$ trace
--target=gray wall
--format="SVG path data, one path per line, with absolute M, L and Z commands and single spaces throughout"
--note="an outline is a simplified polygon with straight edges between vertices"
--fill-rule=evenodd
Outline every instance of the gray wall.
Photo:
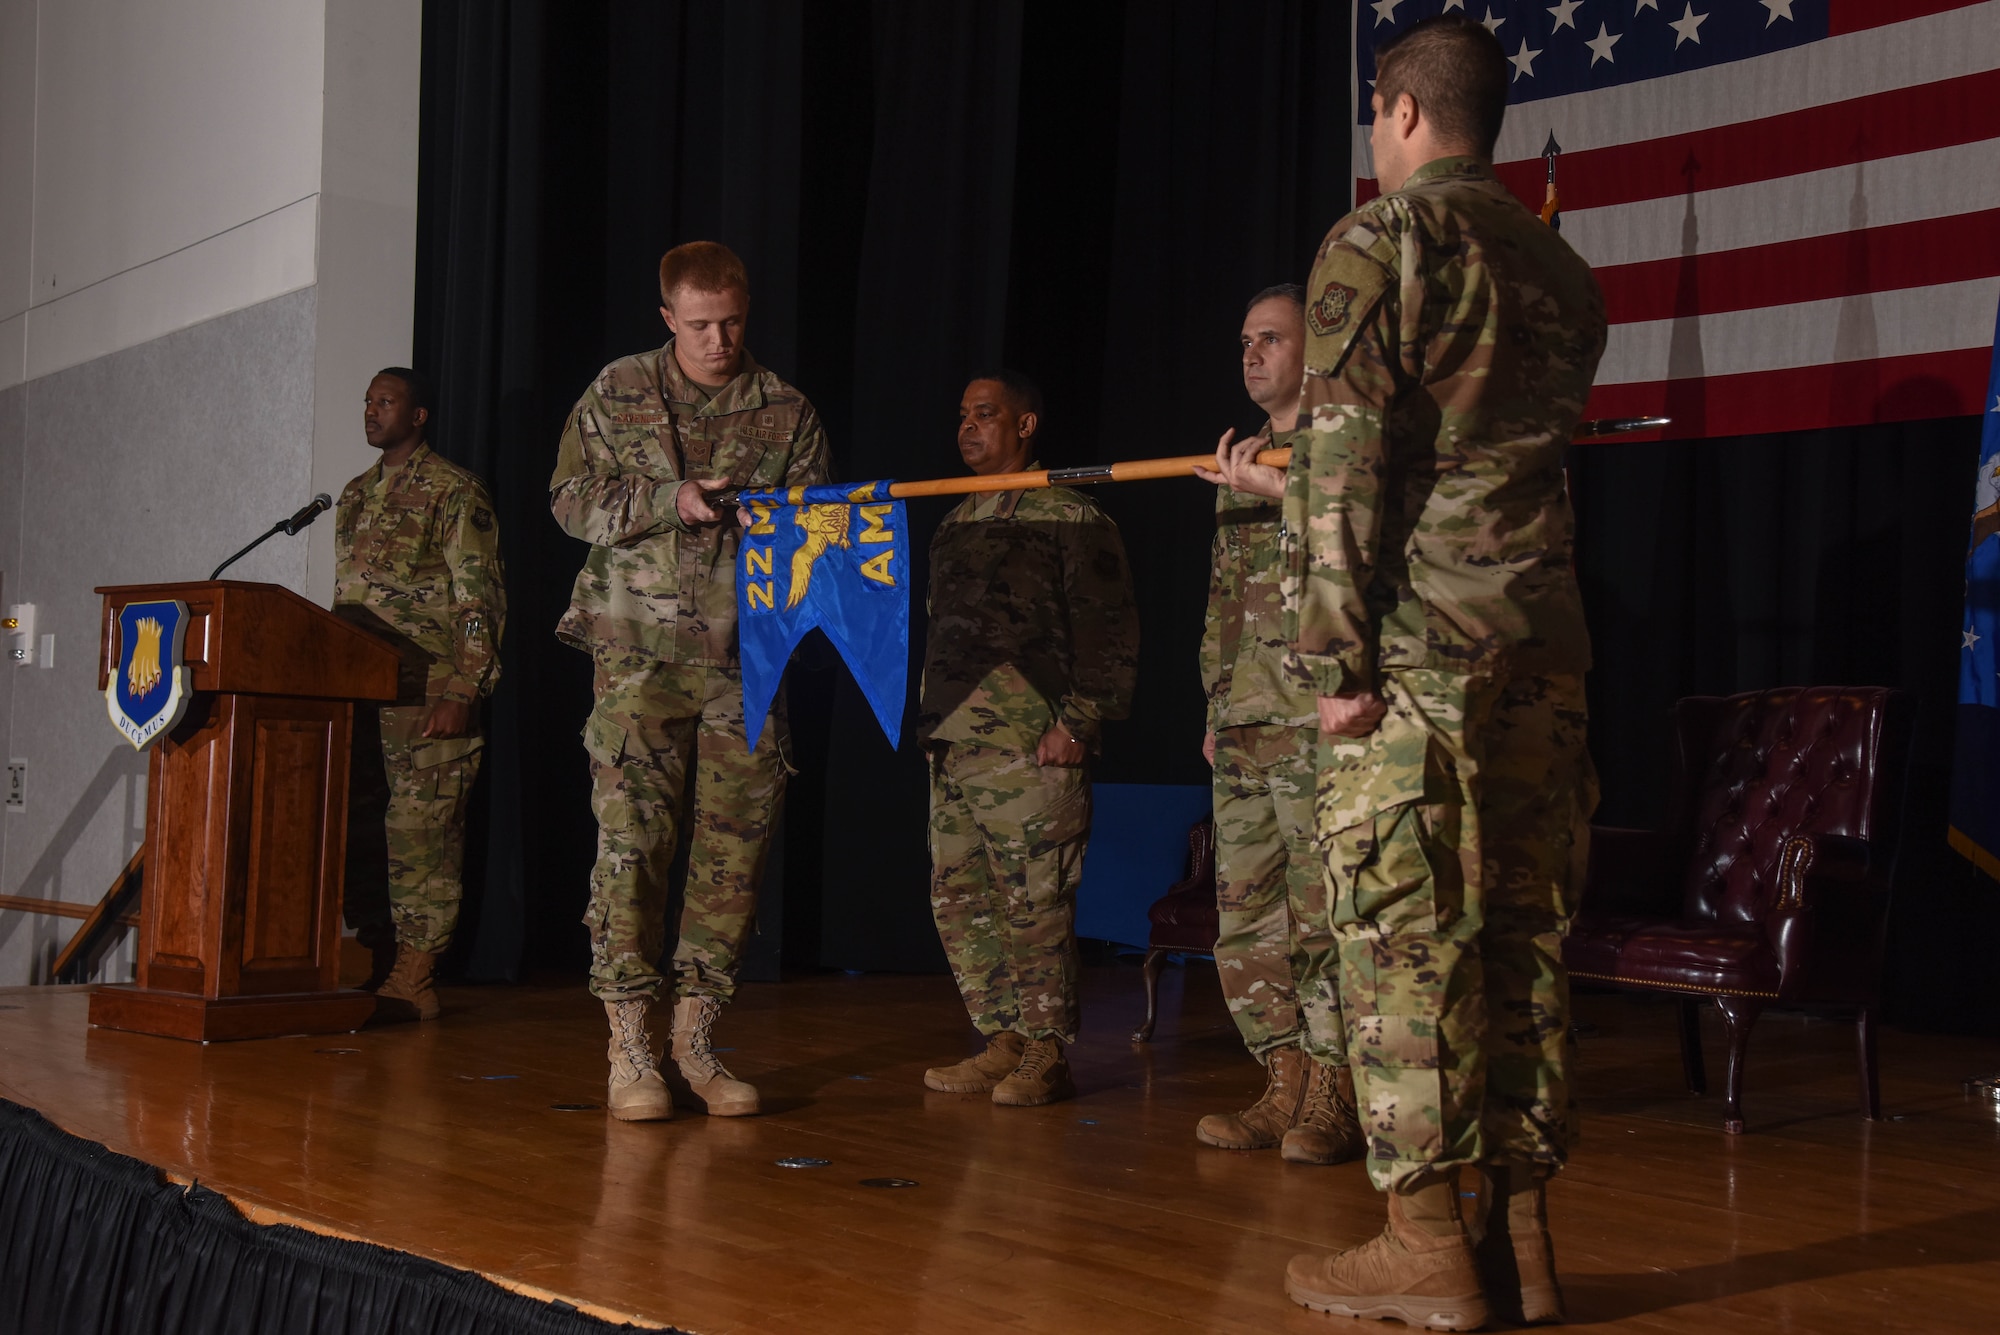
M 6 603 L 36 603 L 39 633 L 55 635 L 53 666 L 0 666 L 0 754 L 29 761 L 28 810 L 0 815 L 0 892 L 92 904 L 143 839 L 145 760 L 112 729 L 96 680 L 97 585 L 203 578 L 218 561 L 311 495 L 316 290 L 309 287 L 0 392 L 0 562 Z M 0 985 L 45 980 L 46 961 L 77 926 L 70 918 L 0 912 Z M 306 589 L 306 542 L 278 537 L 231 570 L 230 576 Z M 108 959 L 103 977 L 129 978 L 130 947 Z

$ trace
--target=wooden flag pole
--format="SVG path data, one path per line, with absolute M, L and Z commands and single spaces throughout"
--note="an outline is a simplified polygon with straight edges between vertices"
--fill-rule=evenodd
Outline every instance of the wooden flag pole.
M 887 494 L 896 499 L 932 496 L 959 495 L 1192 476 L 1196 468 L 1213 468 L 1213 453 L 1129 461 L 1090 466 L 891 483 Z M 1572 439 L 1587 439 L 1660 428 L 1671 423 L 1665 416 L 1613 419 L 1592 419 L 1580 423 Z M 1261 451 L 1255 458 L 1258 463 L 1280 468 L 1288 467 L 1293 451 L 1288 447 Z M 706 499 L 717 510 L 736 503 L 739 492 L 725 489 Z

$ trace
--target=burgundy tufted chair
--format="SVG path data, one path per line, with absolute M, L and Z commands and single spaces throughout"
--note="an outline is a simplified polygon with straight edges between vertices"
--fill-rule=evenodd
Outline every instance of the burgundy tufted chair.
M 1171 886 L 1147 911 L 1151 925 L 1143 970 L 1146 993 L 1146 1016 L 1131 1038 L 1136 1042 L 1150 1042 L 1156 1023 L 1158 980 L 1169 953 L 1213 954 L 1219 934 L 1215 879 L 1215 830 L 1212 820 L 1204 819 L 1190 829 L 1188 876 Z
M 1864 1116 L 1880 1118 L 1873 1026 L 1883 968 L 1883 943 L 1913 703 L 1903 692 L 1874 688 L 1813 687 L 1681 700 L 1673 713 L 1678 774 L 1675 812 L 1662 833 L 1596 827 L 1581 906 L 1563 950 L 1572 979 L 1679 995 L 1683 1068 L 1691 1091 L 1706 1092 L 1696 1007 L 1711 998 L 1723 1015 L 1730 1045 L 1724 1127 L 1730 1134 L 1742 1132 L 1741 1090 L 1749 1030 L 1767 1005 L 1827 1007 L 1856 1013 Z

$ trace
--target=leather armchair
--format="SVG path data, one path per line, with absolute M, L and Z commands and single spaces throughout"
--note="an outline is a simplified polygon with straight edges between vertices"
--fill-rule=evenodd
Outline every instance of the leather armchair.
M 1813 687 L 1681 700 L 1674 711 L 1676 777 L 1672 815 L 1661 832 L 1594 828 L 1585 889 L 1563 953 L 1573 980 L 1679 996 L 1683 1073 L 1692 1092 L 1706 1092 L 1697 1007 L 1711 999 L 1722 1013 L 1730 1045 L 1723 1127 L 1732 1134 L 1743 1131 L 1741 1097 L 1748 1033 L 1769 1005 L 1848 1011 L 1856 1016 L 1863 1115 L 1880 1118 L 1873 1021 L 1880 996 L 1884 942 L 1913 704 L 1903 692 L 1878 688 Z
M 1205 819 L 1190 829 L 1188 874 L 1148 908 L 1150 925 L 1148 947 L 1143 966 L 1147 1009 L 1143 1022 L 1131 1037 L 1134 1042 L 1150 1042 L 1156 1023 L 1158 981 L 1169 953 L 1213 955 L 1219 932 L 1219 914 L 1216 903 L 1215 866 L 1215 830 L 1212 820 Z

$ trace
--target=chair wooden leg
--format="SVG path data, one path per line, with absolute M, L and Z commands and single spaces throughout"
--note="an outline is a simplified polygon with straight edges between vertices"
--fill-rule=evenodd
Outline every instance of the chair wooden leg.
M 1872 1009 L 1864 1007 L 1857 1016 L 1857 1034 L 1861 1101 L 1864 1118 L 1871 1121 L 1882 1120 L 1876 1057 L 1876 1043 Z
M 1742 1090 L 1749 1032 L 1766 1004 L 1762 1000 L 1738 996 L 1717 996 L 1716 1004 L 1724 1019 L 1729 1043 L 1728 1063 L 1726 1081 L 1724 1130 L 1730 1134 L 1741 1134 L 1744 1128 L 1742 1109 Z
M 1705 1068 L 1700 1028 L 1700 1010 L 1702 1002 L 1692 999 L 1683 999 L 1678 1002 L 1679 1033 L 1685 1083 L 1690 1092 L 1696 1095 L 1704 1095 L 1707 1091 Z
M 1144 1021 L 1131 1037 L 1134 1042 L 1149 1042 L 1154 1034 L 1157 1015 L 1157 998 L 1159 979 L 1169 952 L 1162 947 L 1150 947 L 1146 955 L 1142 967 L 1146 999 L 1146 1011 Z

